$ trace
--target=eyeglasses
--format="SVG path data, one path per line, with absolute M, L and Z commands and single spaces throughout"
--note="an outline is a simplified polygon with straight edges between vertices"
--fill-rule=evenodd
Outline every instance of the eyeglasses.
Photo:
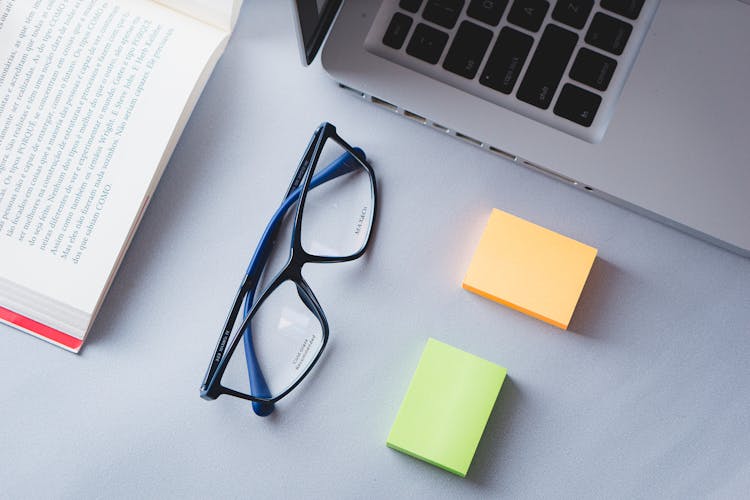
M 361 149 L 352 147 L 341 138 L 331 123 L 323 123 L 314 132 L 281 204 L 269 222 L 251 259 L 225 323 L 201 387 L 201 398 L 212 400 L 225 394 L 251 401 L 255 414 L 269 416 L 277 402 L 292 391 L 309 373 L 320 358 L 329 336 L 329 326 L 321 306 L 301 272 L 305 263 L 330 263 L 350 261 L 361 257 L 369 245 L 376 212 L 376 186 L 374 174 Z M 237 349 L 241 341 L 244 346 L 244 355 Z M 279 243 L 282 238 L 290 239 L 288 244 Z

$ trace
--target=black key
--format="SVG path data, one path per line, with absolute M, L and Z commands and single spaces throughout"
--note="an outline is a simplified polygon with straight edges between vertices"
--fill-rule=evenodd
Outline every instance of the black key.
M 448 52 L 444 61 L 443 66 L 447 70 L 469 79 L 473 79 L 477 72 L 492 38 L 492 31 L 467 21 L 463 21 L 460 25 L 457 31 L 453 42 Z
M 500 32 L 496 43 L 489 57 L 479 81 L 484 85 L 506 94 L 511 93 L 530 51 L 533 41 L 533 37 L 505 26 Z
M 601 97 L 593 93 L 578 87 L 571 84 L 565 84 L 562 90 L 554 108 L 554 113 L 557 115 L 587 127 L 591 125 L 601 102 Z
M 424 24 L 420 23 L 416 27 L 412 36 L 406 49 L 407 54 L 418 58 L 431 64 L 437 63 L 448 41 L 448 34 Z
M 459 16 L 464 4 L 464 0 L 429 0 L 424 9 L 422 14 L 424 19 L 449 29 L 453 28 Z
M 552 15 L 553 19 L 577 29 L 582 29 L 585 25 L 594 3 L 594 0 L 559 0 L 556 5 Z
M 384 44 L 397 50 L 401 48 L 407 36 L 409 30 L 412 24 L 412 19 L 404 14 L 396 12 L 392 18 L 383 39 Z
M 471 0 L 467 10 L 467 15 L 481 21 L 493 26 L 497 26 L 508 3 L 508 0 Z
M 516 0 L 510 10 L 508 16 L 508 21 L 516 25 L 527 29 L 534 32 L 539 30 L 549 8 L 549 3 L 545 0 Z
M 613 59 L 588 49 L 584 47 L 580 49 L 575 59 L 570 72 L 570 77 L 575 80 L 582 83 L 602 91 L 606 90 L 618 63 Z
M 605 51 L 618 55 L 622 54 L 632 30 L 632 25 L 602 13 L 596 13 L 590 25 L 585 38 L 586 42 Z
M 577 34 L 550 23 L 545 29 L 518 90 L 517 97 L 523 101 L 543 109 L 548 108 L 563 75 L 578 39 Z
M 410 12 L 415 13 L 419 10 L 420 6 L 421 6 L 422 0 L 401 0 L 399 3 L 399 7 Z
M 642 7 L 644 3 L 644 0 L 601 0 L 601 7 L 615 13 L 634 20 L 639 16 Z

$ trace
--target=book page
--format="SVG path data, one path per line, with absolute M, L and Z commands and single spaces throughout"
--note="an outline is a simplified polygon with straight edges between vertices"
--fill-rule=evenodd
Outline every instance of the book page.
M 1 0 L 0 5 L 0 256 L 0 278 L 90 314 L 94 311 L 134 223 L 138 218 L 160 165 L 198 80 L 226 41 L 227 33 L 147 0 Z
M 242 0 L 153 0 L 159 3 L 189 15 L 207 23 L 228 31 L 232 30 L 237 20 L 242 3 Z

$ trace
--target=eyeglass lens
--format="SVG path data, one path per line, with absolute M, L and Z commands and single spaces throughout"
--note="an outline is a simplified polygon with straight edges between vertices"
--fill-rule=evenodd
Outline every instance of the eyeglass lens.
M 358 253 L 366 244 L 372 223 L 374 193 L 369 173 L 360 162 L 333 139 L 329 139 L 325 142 L 315 169 L 313 179 L 322 176 L 327 178 L 330 171 L 335 170 L 339 175 L 309 190 L 306 198 L 301 225 L 301 244 L 304 250 L 312 255 L 330 257 L 347 257 Z
M 249 345 L 240 345 L 230 357 L 221 385 L 239 392 L 260 397 L 273 398 L 280 395 L 295 383 L 304 373 L 322 348 L 323 336 L 322 326 L 319 320 L 301 298 L 297 285 L 291 281 L 286 281 L 273 290 L 250 320 L 250 338 L 245 340 Z M 255 365 L 260 370 L 248 370 L 248 365 Z M 254 356 L 255 360 L 248 361 L 247 356 Z

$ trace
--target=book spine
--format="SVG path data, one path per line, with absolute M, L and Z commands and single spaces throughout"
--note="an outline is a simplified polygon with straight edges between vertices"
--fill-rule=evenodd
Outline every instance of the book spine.
M 7 309 L 0 306 L 0 321 L 4 322 L 19 329 L 60 346 L 76 353 L 80 350 L 83 340 L 70 335 Z

